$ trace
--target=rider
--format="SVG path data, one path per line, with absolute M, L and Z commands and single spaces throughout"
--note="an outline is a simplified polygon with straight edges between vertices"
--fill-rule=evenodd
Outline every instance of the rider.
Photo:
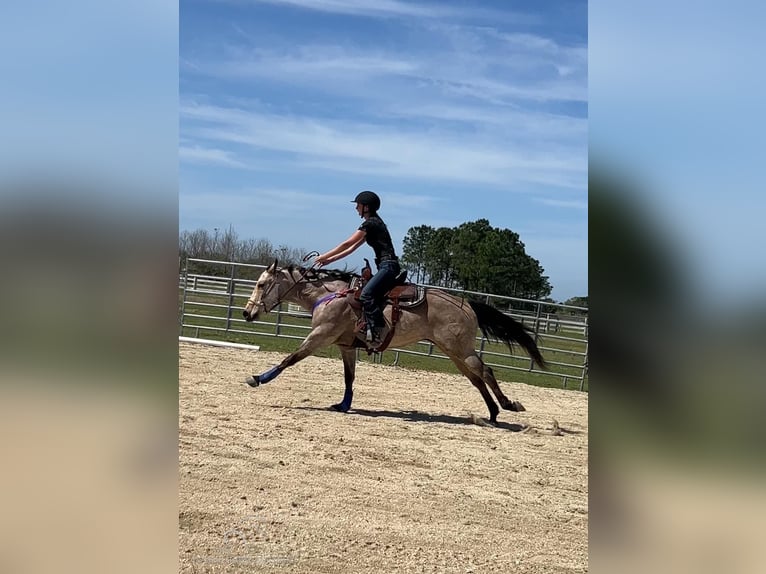
M 321 265 L 333 262 L 346 257 L 358 248 L 365 240 L 375 251 L 375 262 L 378 270 L 363 288 L 360 297 L 364 312 L 367 328 L 366 337 L 369 345 L 374 348 L 381 344 L 381 332 L 385 325 L 382 309 L 384 296 L 395 284 L 396 277 L 400 274 L 400 267 L 387 226 L 377 214 L 381 204 L 380 198 L 373 191 L 362 191 L 352 201 L 356 206 L 357 212 L 364 221 L 356 231 L 346 240 L 331 250 L 317 257 L 315 263 Z

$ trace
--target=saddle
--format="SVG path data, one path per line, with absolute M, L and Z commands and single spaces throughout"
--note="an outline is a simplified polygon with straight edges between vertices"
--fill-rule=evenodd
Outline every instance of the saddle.
M 425 292 L 423 288 L 415 284 L 407 282 L 407 270 L 402 270 L 396 278 L 394 287 L 387 292 L 384 300 L 383 307 L 392 305 L 391 325 L 381 345 L 375 349 L 368 349 L 368 354 L 385 351 L 394 335 L 395 327 L 399 320 L 402 308 L 411 308 L 422 304 L 425 299 Z M 360 277 L 354 279 L 351 284 L 349 290 L 353 292 L 353 296 L 350 300 L 351 306 L 357 311 L 360 318 L 355 329 L 356 333 L 364 332 L 366 326 L 362 312 L 362 306 L 359 300 L 363 287 L 372 278 L 372 271 L 369 261 L 365 258 L 365 266 L 362 270 Z M 360 346 L 365 346 L 360 341 Z

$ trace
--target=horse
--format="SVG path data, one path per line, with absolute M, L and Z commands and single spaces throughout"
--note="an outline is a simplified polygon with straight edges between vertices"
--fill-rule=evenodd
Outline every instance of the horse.
M 388 304 L 383 312 L 392 337 L 387 340 L 393 346 L 402 347 L 424 340 L 430 341 L 446 355 L 479 391 L 489 410 L 489 422 L 496 426 L 499 409 L 488 389 L 492 391 L 503 409 L 517 412 L 526 410 L 520 402 L 509 400 L 501 390 L 491 368 L 485 364 L 475 351 L 475 339 L 478 327 L 490 339 L 502 341 L 511 349 L 513 343 L 518 343 L 541 369 L 548 368 L 529 329 L 489 304 L 456 297 L 440 289 L 427 287 L 422 303 L 402 309 L 392 330 L 392 307 Z M 341 402 L 330 406 L 336 411 L 348 412 L 352 405 L 357 348 L 364 345 L 357 331 L 360 310 L 355 308 L 351 282 L 359 279 L 358 275 L 343 271 L 288 266 L 280 269 L 276 260 L 260 275 L 243 311 L 246 322 L 257 320 L 261 313 L 268 313 L 284 301 L 296 304 L 312 314 L 311 330 L 295 352 L 291 353 L 280 363 L 262 374 L 249 376 L 245 381 L 250 387 L 257 387 L 273 380 L 284 370 L 325 347 L 336 345 L 340 350 L 344 368 L 345 391 Z

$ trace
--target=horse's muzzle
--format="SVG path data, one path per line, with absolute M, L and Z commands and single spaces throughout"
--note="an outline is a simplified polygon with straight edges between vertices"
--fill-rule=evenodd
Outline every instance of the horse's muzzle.
M 244 318 L 246 322 L 252 322 L 258 318 L 260 309 L 263 303 L 256 303 L 252 298 L 247 301 L 247 305 L 243 309 L 242 313 Z
M 250 312 L 246 310 L 243 310 L 243 315 L 244 319 L 248 322 L 252 322 L 256 319 L 258 314 L 257 310 Z

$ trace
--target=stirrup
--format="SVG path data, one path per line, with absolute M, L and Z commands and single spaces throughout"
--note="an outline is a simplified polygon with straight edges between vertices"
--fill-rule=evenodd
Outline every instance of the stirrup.
M 382 344 L 382 340 L 380 336 L 380 329 L 367 329 L 366 336 L 366 341 L 371 348 L 376 348 Z

